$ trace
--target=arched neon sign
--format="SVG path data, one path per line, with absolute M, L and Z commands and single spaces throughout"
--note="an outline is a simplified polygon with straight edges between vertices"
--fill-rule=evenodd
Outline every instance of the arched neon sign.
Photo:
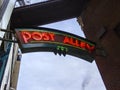
M 38 29 L 32 28 L 23 28 L 21 29 L 16 29 L 16 33 L 20 43 L 19 42 L 20 46 L 20 47 L 23 53 L 29 52 L 42 51 L 54 52 L 56 54 L 58 53 L 59 55 L 63 54 L 65 56 L 67 54 L 75 56 L 86 60 L 91 62 L 92 61 L 94 60 L 94 56 L 93 54 L 95 50 L 95 45 L 94 43 L 79 36 L 65 32 L 52 29 L 44 28 L 36 28 Z

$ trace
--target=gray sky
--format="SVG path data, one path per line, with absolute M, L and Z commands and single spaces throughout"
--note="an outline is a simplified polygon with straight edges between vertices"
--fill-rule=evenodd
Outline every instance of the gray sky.
M 18 86 L 17 90 L 106 90 L 103 83 L 97 68 L 95 62 L 91 63 L 84 61 L 79 58 L 67 55 L 66 57 L 62 56 L 54 55 L 54 53 L 38 52 L 34 53 L 31 53 L 23 54 L 21 64 L 19 77 Z M 62 30 L 64 31 L 73 33 L 81 36 L 84 37 L 83 33 L 80 27 L 76 21 L 76 19 L 71 19 L 69 20 L 68 20 L 52 24 L 46 25 L 43 27 L 49 27 Z

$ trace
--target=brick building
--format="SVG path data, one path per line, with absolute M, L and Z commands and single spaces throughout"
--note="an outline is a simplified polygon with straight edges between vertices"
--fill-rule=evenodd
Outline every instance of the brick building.
M 82 27 L 83 30 L 87 38 L 97 43 L 96 55 L 95 59 L 104 82 L 106 86 L 107 90 L 119 90 L 120 88 L 120 1 L 118 0 L 91 0 L 88 4 L 86 9 L 83 11 L 81 15 L 78 19 L 78 21 Z

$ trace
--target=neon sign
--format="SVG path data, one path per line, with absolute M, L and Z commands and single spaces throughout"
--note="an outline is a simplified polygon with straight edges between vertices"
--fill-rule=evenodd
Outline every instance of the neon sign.
M 91 62 L 94 58 L 94 55 L 93 54 L 95 50 L 95 45 L 94 43 L 79 36 L 75 35 L 65 32 L 51 29 L 45 28 L 41 28 L 37 29 L 16 29 L 16 33 L 20 42 L 21 49 L 23 53 L 27 52 L 42 51 L 47 51 L 54 52 L 56 54 L 58 53 L 59 55 L 63 54 L 65 56 L 67 54 L 82 58 L 86 60 Z

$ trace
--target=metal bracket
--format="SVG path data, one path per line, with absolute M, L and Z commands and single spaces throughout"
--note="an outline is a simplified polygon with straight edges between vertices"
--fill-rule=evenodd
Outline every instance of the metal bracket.
M 4 32 L 15 33 L 14 31 L 9 30 L 5 30 L 1 29 L 0 31 Z
M 2 38 L 0 36 L 0 40 L 5 41 L 16 43 L 18 43 L 18 41 L 8 39 Z
M 3 38 L 0 37 L 0 40 L 5 41 L 16 43 L 17 43 L 19 42 L 14 40 Z M 14 33 L 16 32 L 9 30 L 5 30 L 1 29 L 0 31 L 11 33 L 15 34 Z

